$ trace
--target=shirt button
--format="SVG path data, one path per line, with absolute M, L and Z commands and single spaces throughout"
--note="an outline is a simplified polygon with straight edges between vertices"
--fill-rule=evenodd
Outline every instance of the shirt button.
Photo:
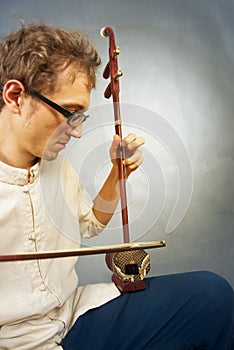
M 23 191 L 24 193 L 28 193 L 29 191 L 29 187 L 30 186 L 27 185 L 23 186 Z
M 45 285 L 41 285 L 39 288 L 40 291 L 45 291 L 46 289 Z
M 35 232 L 32 232 L 28 234 L 28 239 L 34 241 L 36 240 L 36 236 Z

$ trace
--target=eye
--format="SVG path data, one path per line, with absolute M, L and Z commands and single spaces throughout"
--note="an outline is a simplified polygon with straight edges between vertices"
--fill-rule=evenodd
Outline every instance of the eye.
M 67 120 L 67 122 L 70 126 L 75 127 L 76 127 L 85 121 L 89 116 L 82 114 L 84 113 L 79 112 L 78 113 L 72 114 Z
M 79 110 L 78 109 L 68 108 L 67 109 L 68 111 L 73 114 L 77 112 L 79 112 Z
M 67 108 L 68 111 L 73 114 L 77 113 L 77 114 L 81 113 L 79 114 L 85 114 L 88 110 L 89 109 L 77 108 Z

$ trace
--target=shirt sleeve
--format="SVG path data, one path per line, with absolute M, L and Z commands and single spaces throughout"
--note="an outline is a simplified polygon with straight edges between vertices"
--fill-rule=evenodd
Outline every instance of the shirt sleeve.
M 63 191 L 65 195 L 66 200 L 69 206 L 73 212 L 79 219 L 80 231 L 81 236 L 87 238 L 97 236 L 106 226 L 99 222 L 94 214 L 93 209 L 93 202 L 90 196 L 86 190 L 85 190 L 77 172 L 67 160 L 64 160 L 62 168 L 62 177 Z

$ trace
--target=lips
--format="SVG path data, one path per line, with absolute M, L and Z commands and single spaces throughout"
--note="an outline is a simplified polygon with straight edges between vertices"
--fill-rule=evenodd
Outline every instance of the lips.
M 64 149 L 66 146 L 68 142 L 69 141 L 58 141 L 57 143 L 56 141 L 56 146 L 60 149 Z
M 59 148 L 64 149 L 66 147 L 67 143 L 62 142 L 58 142 L 57 145 Z
M 65 140 L 61 140 L 60 142 L 60 140 L 56 142 L 56 143 L 66 146 L 66 145 L 69 141 L 71 139 L 67 139 Z

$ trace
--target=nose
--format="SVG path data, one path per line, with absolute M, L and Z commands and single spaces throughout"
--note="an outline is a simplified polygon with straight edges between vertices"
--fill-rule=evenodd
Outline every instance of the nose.
M 75 138 L 81 138 L 82 134 L 82 123 L 76 127 L 68 126 L 66 129 L 66 134 L 69 136 L 71 136 Z

